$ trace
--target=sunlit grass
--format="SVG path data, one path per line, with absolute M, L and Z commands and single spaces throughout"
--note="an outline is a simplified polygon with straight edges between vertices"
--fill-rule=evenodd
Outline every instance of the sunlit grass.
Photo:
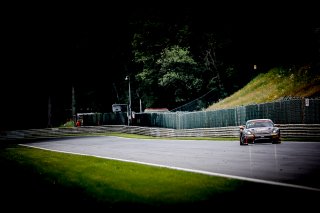
M 72 134 L 66 134 L 63 136 L 114 136 L 128 138 L 144 139 L 148 139 L 175 140 L 203 140 L 222 141 L 231 141 L 238 140 L 238 137 L 190 137 L 192 136 L 186 137 L 160 137 L 144 135 L 128 133 L 114 132 L 96 133 L 92 132 L 94 133 L 77 133 L 76 135 Z
M 175 140 L 206 140 L 223 141 L 231 141 L 239 139 L 236 137 L 158 137 L 135 134 L 125 133 L 119 133 L 115 132 L 113 133 L 105 133 L 100 135 L 109 136 L 114 136 L 130 138 L 145 139 L 152 139 Z
M 320 94 L 320 76 L 309 76 L 307 68 L 301 68 L 292 72 L 285 71 L 281 68 L 273 68 L 269 72 L 260 74 L 251 81 L 244 87 L 230 96 L 214 104 L 207 108 L 207 110 L 211 110 L 231 108 L 244 105 L 257 104 L 262 103 L 271 102 L 284 97 L 309 97 L 315 94 Z
M 16 146 L 1 152 L 1 156 L 17 163 L 22 166 L 33 170 L 51 184 L 57 184 L 67 188 L 73 189 L 77 188 L 86 195 L 100 202 L 112 205 L 132 203 L 151 206 L 178 204 L 196 203 L 212 199 L 220 194 L 229 193 L 241 186 L 243 182 L 237 180 L 211 176 L 156 167 L 133 163 L 129 163 L 86 156 L 68 154 L 53 152 L 31 148 Z

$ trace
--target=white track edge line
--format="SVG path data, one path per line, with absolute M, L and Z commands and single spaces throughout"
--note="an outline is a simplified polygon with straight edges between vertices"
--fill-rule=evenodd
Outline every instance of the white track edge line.
M 131 160 L 109 157 L 94 155 L 80 153 L 64 151 L 57 150 L 44 148 L 30 145 L 23 144 L 19 144 L 17 145 L 24 146 L 39 149 L 50 151 L 53 151 L 62 153 L 79 155 L 86 156 L 101 158 L 105 159 L 114 160 L 125 162 L 136 163 L 146 165 L 172 169 L 190 172 L 203 174 L 213 176 L 217 176 L 241 180 L 254 182 L 281 186 L 295 188 L 303 189 L 307 190 L 318 191 L 320 192 L 320 188 L 309 187 L 300 185 L 284 183 L 274 181 L 270 181 L 261 179 L 250 178 L 232 175 L 223 174 L 219 173 L 211 172 L 200 170 L 190 169 L 178 167 L 164 165 Z

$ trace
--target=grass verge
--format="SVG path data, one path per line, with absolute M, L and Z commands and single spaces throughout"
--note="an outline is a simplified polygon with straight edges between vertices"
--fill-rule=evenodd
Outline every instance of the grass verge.
M 4 206 L 13 210 L 20 208 L 34 210 L 42 210 L 43 206 L 48 206 L 52 210 L 71 209 L 89 210 L 92 212 L 104 210 L 134 209 L 145 210 L 212 210 L 222 209 L 227 210 L 235 208 L 240 209 L 242 202 L 254 202 L 261 203 L 265 200 L 272 200 L 273 204 L 282 206 L 288 209 L 287 204 L 294 205 L 295 209 L 301 207 L 305 209 L 314 205 L 313 200 L 319 194 L 315 192 L 269 185 L 231 179 L 149 166 L 103 159 L 92 157 L 58 153 L 11 144 L 2 145 L 0 152 L 0 162 L 2 173 L 0 181 Z M 285 202 L 289 198 L 289 203 Z

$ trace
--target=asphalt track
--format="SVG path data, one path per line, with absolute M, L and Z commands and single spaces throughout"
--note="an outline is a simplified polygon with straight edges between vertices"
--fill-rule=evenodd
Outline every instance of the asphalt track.
M 258 143 L 246 146 L 240 146 L 238 141 L 183 140 L 149 139 L 139 139 L 125 138 L 110 136 L 98 136 L 96 137 L 82 137 L 46 140 L 32 143 L 27 143 L 22 145 L 61 152 L 93 156 L 130 162 L 159 166 L 188 171 L 234 178 L 285 186 L 320 191 L 320 142 L 293 142 L 285 141 L 280 144 L 262 143 Z

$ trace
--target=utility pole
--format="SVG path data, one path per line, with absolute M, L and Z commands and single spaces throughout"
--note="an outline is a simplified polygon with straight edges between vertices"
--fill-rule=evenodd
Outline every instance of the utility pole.
M 142 113 L 142 102 L 140 98 L 140 113 Z
M 131 104 L 131 95 L 130 80 L 130 76 L 126 76 L 125 80 L 128 80 L 129 88 L 128 86 L 129 92 L 129 100 L 128 115 L 128 127 L 130 124 L 130 120 L 132 119 Z

